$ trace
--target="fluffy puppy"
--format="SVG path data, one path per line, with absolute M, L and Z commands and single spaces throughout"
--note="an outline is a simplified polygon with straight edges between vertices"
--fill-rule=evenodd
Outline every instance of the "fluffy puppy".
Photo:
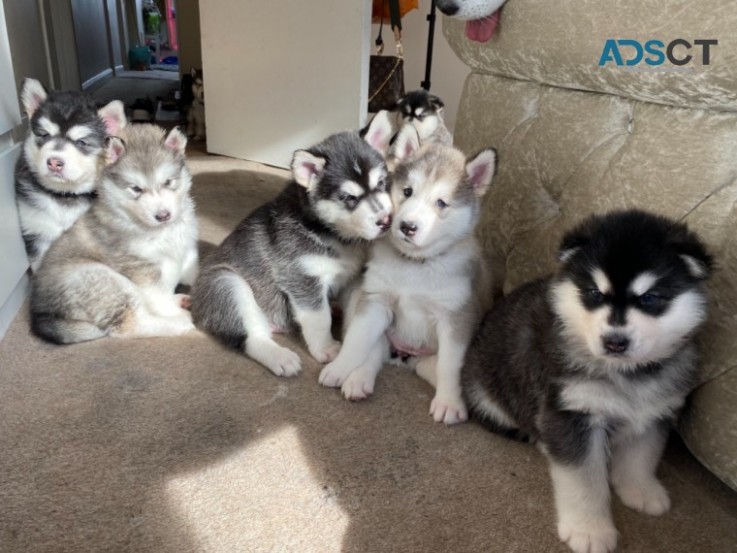
M 47 93 L 41 83 L 33 79 L 25 79 L 20 97 L 30 124 L 28 133 L 15 169 L 15 189 L 22 234 L 32 270 L 38 270 L 44 255 L 53 242 L 89 209 L 104 169 L 111 159 L 107 157 L 106 143 L 110 136 L 116 136 L 126 125 L 124 105 L 116 99 L 98 110 L 92 98 L 82 93 L 70 91 L 64 92 L 54 91 Z
M 184 153 L 186 138 L 177 128 L 168 133 L 155 125 L 141 124 L 126 129 L 125 155 L 107 169 L 99 187 L 99 197 L 90 210 L 52 245 L 32 283 L 31 300 L 31 319 L 34 332 L 48 341 L 64 344 L 86 341 L 108 336 L 125 337 L 177 335 L 194 329 L 189 311 L 185 309 L 189 298 L 174 293 L 177 283 L 192 284 L 197 274 L 197 226 L 193 202 L 189 195 L 192 180 L 185 163 Z M 108 155 L 117 159 L 123 152 L 122 142 L 112 141 Z
M 437 376 L 437 391 L 429 409 L 435 421 L 451 424 L 465 420 L 467 415 L 460 388 L 460 370 L 465 352 L 481 313 L 478 291 L 486 289 L 478 245 L 474 236 L 474 228 L 479 216 L 481 200 L 493 179 L 496 156 L 491 148 L 467 160 L 459 150 L 433 142 L 420 148 L 415 129 L 409 124 L 400 133 L 395 144 L 395 152 L 401 163 L 395 168 L 392 195 L 395 212 L 390 234 L 374 243 L 361 286 L 353 293 L 347 312 L 347 328 L 344 344 L 337 358 L 323 369 L 318 380 L 324 386 L 340 388 L 347 399 L 361 399 L 373 393 L 375 379 L 383 364 L 391 358 L 412 360 L 418 371 L 430 371 Z
M 655 475 L 669 429 L 695 382 L 698 365 L 694 334 L 706 318 L 707 298 L 704 285 L 713 263 L 702 242 L 684 225 L 647 212 L 632 210 L 591 217 L 565 236 L 560 247 L 560 266 L 552 276 L 524 285 L 496 303 L 486 315 L 470 347 L 462 373 L 463 393 L 472 415 L 492 430 L 536 442 L 548 457 L 554 489 L 560 539 L 577 553 L 606 552 L 614 549 L 618 538 L 610 513 L 610 484 L 625 505 L 654 516 L 669 510 L 669 496 Z
M 294 376 L 301 370 L 301 361 L 297 353 L 276 343 L 271 334 L 299 327 L 311 355 L 321 363 L 334 359 L 340 346 L 331 333 L 332 320 L 330 303 L 348 283 L 360 275 L 365 260 L 368 243 L 386 232 L 391 222 L 392 205 L 389 195 L 390 180 L 384 157 L 392 131 L 385 115 L 373 119 L 362 139 L 357 132 L 338 133 L 307 149 L 295 152 L 292 163 L 293 179 L 277 197 L 248 215 L 206 260 L 192 292 L 192 310 L 197 326 L 261 363 L 278 376 Z

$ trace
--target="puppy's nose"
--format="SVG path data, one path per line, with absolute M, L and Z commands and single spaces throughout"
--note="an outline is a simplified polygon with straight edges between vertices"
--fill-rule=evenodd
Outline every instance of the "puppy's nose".
M 459 7 L 454 1 L 442 0 L 435 0 L 436 7 L 443 13 L 446 15 L 451 16 L 458 12 Z
M 53 172 L 58 173 L 63 170 L 65 164 L 64 160 L 60 158 L 52 157 L 47 160 L 47 167 Z
M 408 236 L 413 236 L 417 230 L 417 226 L 414 222 L 402 221 L 400 224 L 400 228 L 401 232 Z
M 163 223 L 169 221 L 171 218 L 171 213 L 166 210 L 162 210 L 158 212 L 155 215 L 156 220 Z
M 604 349 L 610 353 L 618 353 L 616 354 L 624 353 L 628 349 L 630 342 L 628 337 L 618 334 L 612 334 L 608 335 L 605 335 L 602 339 Z
M 392 221 L 392 219 L 391 215 L 387 215 L 382 218 L 375 223 L 380 227 L 382 231 L 385 231 L 389 229 L 391 225 Z

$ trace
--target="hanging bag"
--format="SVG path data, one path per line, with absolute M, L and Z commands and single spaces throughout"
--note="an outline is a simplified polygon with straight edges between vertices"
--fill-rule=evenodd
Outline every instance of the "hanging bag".
M 384 109 L 392 110 L 398 101 L 404 95 L 403 58 L 403 50 L 401 42 L 401 19 L 399 9 L 398 0 L 385 0 L 389 7 L 391 25 L 394 35 L 396 47 L 396 56 L 383 55 L 384 45 L 382 35 L 384 19 L 382 15 L 379 31 L 376 41 L 377 54 L 370 57 L 368 104 L 368 111 L 374 113 Z

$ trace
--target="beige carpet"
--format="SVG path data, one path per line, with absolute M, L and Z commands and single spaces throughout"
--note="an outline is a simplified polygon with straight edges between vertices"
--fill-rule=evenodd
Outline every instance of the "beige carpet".
M 415 376 L 392 367 L 380 374 L 375 397 L 362 403 L 345 402 L 336 391 L 317 386 L 318 364 L 309 358 L 297 338 L 285 338 L 303 355 L 305 370 L 297 379 L 279 379 L 199 332 L 179 339 L 107 340 L 67 347 L 49 346 L 30 336 L 26 316 L 20 315 L 0 346 L 0 551 L 5 552 L 338 552 L 566 552 L 556 538 L 551 490 L 544 459 L 533 447 L 505 440 L 471 423 L 448 428 L 434 423 L 427 414 L 432 390 Z M 737 551 L 737 496 L 700 467 L 677 440 L 671 441 L 660 473 L 673 498 L 673 511 L 659 518 L 636 514 L 614 501 L 614 517 L 621 534 L 619 551 L 676 553 L 731 552 Z M 273 195 L 281 184 L 279 170 L 203 155 L 190 161 L 196 176 L 195 192 L 205 245 L 217 243 L 250 209 Z

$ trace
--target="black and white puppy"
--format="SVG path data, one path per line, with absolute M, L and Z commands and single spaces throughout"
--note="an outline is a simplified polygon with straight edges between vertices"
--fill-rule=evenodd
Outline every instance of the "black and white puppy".
M 45 253 L 53 242 L 89 208 L 105 167 L 109 161 L 106 148 L 108 137 L 117 135 L 126 123 L 124 105 L 116 100 L 99 109 L 89 95 L 71 91 L 54 91 L 47 93 L 39 81 L 26 78 L 21 94 L 21 100 L 29 120 L 29 131 L 15 169 L 15 190 L 23 237 L 32 270 L 37 270 Z
M 671 500 L 654 474 L 671 425 L 695 382 L 698 355 L 692 337 L 706 317 L 707 298 L 704 286 L 713 262 L 702 242 L 682 224 L 643 211 L 628 210 L 590 218 L 565 236 L 560 249 L 560 266 L 553 276 L 524 285 L 496 303 L 485 317 L 469 349 L 462 375 L 463 393 L 471 414 L 493 430 L 535 441 L 549 458 L 557 511 L 559 536 L 575 553 L 608 552 L 616 547 L 617 535 L 610 513 L 610 483 L 625 505 L 654 516 L 668 511 Z
M 405 125 L 410 124 L 416 129 L 421 145 L 433 142 L 452 147 L 453 139 L 452 135 L 445 125 L 443 119 L 444 102 L 438 97 L 423 89 L 419 89 L 408 93 L 398 100 L 396 110 L 399 114 L 401 123 Z
M 302 368 L 297 353 L 275 343 L 272 332 L 285 332 L 298 324 L 311 356 L 321 362 L 329 362 L 337 355 L 340 345 L 333 337 L 330 300 L 338 295 L 343 287 L 359 276 L 366 258 L 368 243 L 387 231 L 391 225 L 392 203 L 389 194 L 389 176 L 384 157 L 393 130 L 385 113 L 373 119 L 362 139 L 357 132 L 337 133 L 308 149 L 295 152 L 292 163 L 293 179 L 277 197 L 248 215 L 204 262 L 192 291 L 192 311 L 195 324 L 263 364 L 278 376 L 293 376 Z

